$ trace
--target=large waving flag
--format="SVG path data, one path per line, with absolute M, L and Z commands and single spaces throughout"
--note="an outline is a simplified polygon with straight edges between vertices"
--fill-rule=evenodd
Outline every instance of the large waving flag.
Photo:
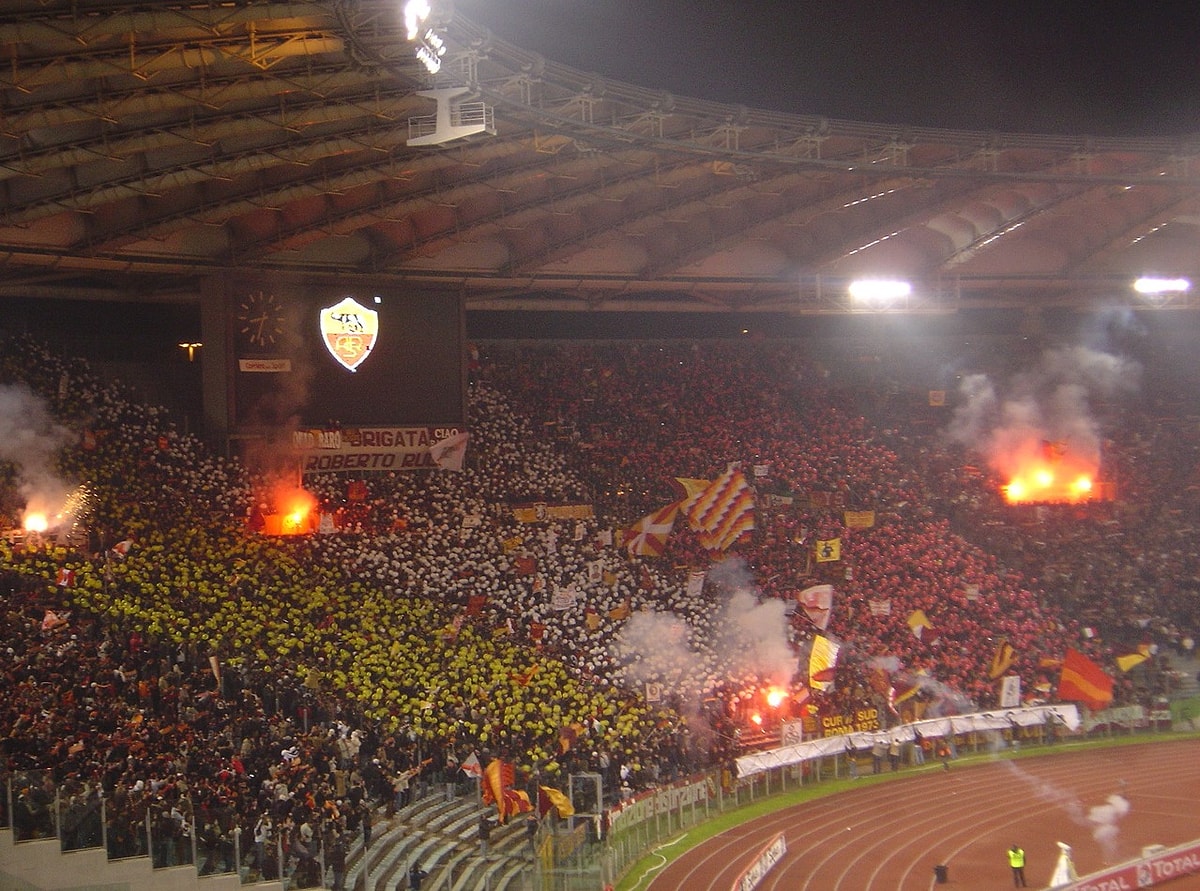
M 631 556 L 661 556 L 665 549 L 667 541 L 673 529 L 676 517 L 680 509 L 681 502 L 674 502 L 642 518 L 626 530 L 623 545 Z
M 555 810 L 560 818 L 566 819 L 575 813 L 572 802 L 562 791 L 549 786 L 539 785 L 538 790 L 538 811 L 539 817 L 544 817 L 551 809 Z
M 823 691 L 832 686 L 838 653 L 841 646 L 823 636 L 818 635 L 814 638 L 810 655 L 809 666 L 809 687 L 814 690 Z
M 833 596 L 833 586 L 829 584 L 812 585 L 797 594 L 797 601 L 812 623 L 822 631 L 826 630 L 831 617 Z
M 1113 679 L 1096 663 L 1078 651 L 1068 647 L 1063 663 L 1058 688 L 1058 696 L 1061 700 L 1082 702 L 1094 711 L 1105 708 L 1112 700 Z
M 513 789 L 515 781 L 515 767 L 510 763 L 497 758 L 490 761 L 484 770 L 481 792 L 484 805 L 496 804 L 500 824 L 505 824 L 511 816 L 533 810 L 527 793 Z
M 709 551 L 725 551 L 746 534 L 755 529 L 755 506 L 753 492 L 743 473 L 739 470 L 731 467 L 715 479 L 711 484 L 692 500 L 687 510 L 689 525 L 697 532 L 700 543 Z

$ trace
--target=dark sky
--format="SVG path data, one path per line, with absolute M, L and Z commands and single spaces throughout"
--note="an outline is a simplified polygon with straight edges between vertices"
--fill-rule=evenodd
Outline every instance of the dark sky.
M 895 2 L 884 0 L 738 0 L 456 0 L 459 11 L 513 43 L 569 65 L 650 88 L 753 107 L 863 121 L 964 129 L 1110 136 L 1160 136 L 1200 133 L 1200 1 L 1085 2 L 1054 0 Z

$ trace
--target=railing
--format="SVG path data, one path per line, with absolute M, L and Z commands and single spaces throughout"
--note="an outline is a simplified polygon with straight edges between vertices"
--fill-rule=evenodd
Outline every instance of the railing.
M 3 805 L 0 809 L 0 828 L 11 828 L 15 844 L 57 838 L 62 852 L 104 848 L 110 861 L 149 856 L 154 869 L 192 865 L 200 876 L 237 874 L 242 883 L 279 880 L 289 889 L 326 887 L 328 861 L 326 854 L 335 841 L 319 830 L 260 821 L 245 829 L 233 807 L 210 807 L 197 812 L 185 791 L 141 783 L 106 797 L 98 785 L 72 780 L 57 786 L 50 770 L 25 770 L 3 775 Z
M 619 878 L 657 846 L 674 840 L 680 833 L 718 815 L 765 799 L 817 784 L 826 784 L 876 772 L 892 772 L 892 767 L 886 756 L 879 765 L 867 750 L 838 746 L 836 752 L 773 766 L 738 779 L 730 770 L 710 772 L 635 796 L 610 811 L 611 829 L 601 831 L 599 850 L 590 867 L 589 884 L 565 870 L 554 870 L 552 880 L 539 886 L 544 891 L 571 891 L 615 886 Z M 1167 735 L 1173 731 L 1169 716 L 1158 710 L 1132 708 L 1097 714 L 1082 722 L 1078 733 L 1042 724 L 954 734 L 946 738 L 947 761 L 988 753 L 1057 746 L 1065 742 L 1112 739 L 1142 735 Z M 903 749 L 898 771 L 942 761 L 940 757 L 910 742 Z
M 239 825 L 242 820 L 231 808 L 194 808 L 183 787 L 138 786 L 106 796 L 96 784 L 71 781 L 56 785 L 48 769 L 0 773 L 0 828 L 11 828 L 15 844 L 57 838 L 62 852 L 104 848 L 110 860 L 149 856 L 155 869 L 191 865 L 202 875 L 237 874 L 241 882 L 280 881 L 286 889 L 334 887 L 333 862 L 343 863 L 344 850 L 332 857 L 335 836 L 317 826 L 312 833 L 298 826 Z M 813 757 L 791 762 L 782 759 L 740 778 L 734 769 L 704 772 L 617 802 L 599 814 L 577 814 L 566 822 L 545 819 L 535 839 L 524 841 L 520 853 L 498 851 L 490 862 L 472 853 L 430 867 L 429 891 L 470 886 L 491 888 L 497 861 L 522 861 L 520 875 L 504 885 L 510 891 L 593 891 L 611 885 L 656 846 L 717 815 L 813 784 L 829 783 L 876 771 L 892 772 L 887 758 L 880 764 L 862 747 L 839 745 Z M 947 738 L 948 759 L 998 751 L 1054 746 L 1064 741 L 1103 739 L 1171 732 L 1171 715 L 1160 710 L 1132 707 L 1098 714 L 1083 721 L 1078 732 L 1052 731 L 1044 724 L 955 733 Z M 930 754 L 910 741 L 904 747 L 897 771 L 921 765 Z M 447 795 L 462 796 L 463 788 L 448 787 Z M 1176 719 L 1176 725 L 1188 730 L 1190 721 Z

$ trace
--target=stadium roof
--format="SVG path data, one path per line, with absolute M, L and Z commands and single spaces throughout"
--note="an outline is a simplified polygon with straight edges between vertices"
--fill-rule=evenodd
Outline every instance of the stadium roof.
M 972 307 L 1072 306 L 1129 299 L 1132 279 L 1145 274 L 1200 279 L 1200 137 L 1094 138 L 901 127 L 757 110 L 670 94 L 585 73 L 507 43 L 448 7 L 420 21 L 411 41 L 399 0 L 7 0 L 0 16 L 0 41 L 8 57 L 0 75 L 0 296 L 192 301 L 208 276 L 228 270 L 394 282 L 406 287 L 461 291 L 468 310 L 537 310 L 842 313 L 852 309 L 845 286 L 858 277 L 909 279 L 914 291 L 888 307 L 911 312 L 949 312 Z

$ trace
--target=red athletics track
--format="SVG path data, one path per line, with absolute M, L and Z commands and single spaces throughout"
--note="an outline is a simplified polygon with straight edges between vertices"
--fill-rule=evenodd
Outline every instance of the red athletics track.
M 1191 738 L 1076 751 L 1048 749 L 1044 756 L 953 763 L 947 772 L 940 763 L 902 771 L 896 778 L 811 801 L 746 822 L 681 855 L 635 887 L 655 891 L 730 891 L 735 880 L 777 833 L 784 832 L 788 852 L 758 887 L 768 891 L 927 891 L 935 885 L 934 865 L 946 864 L 949 882 L 937 887 L 990 891 L 1014 887 L 1005 852 L 1013 842 L 1023 845 L 1027 855 L 1026 879 L 1030 888 L 1046 888 L 1055 867 L 1059 840 L 1071 845 L 1080 876 L 1139 857 L 1145 845 L 1173 846 L 1200 838 L 1200 740 Z M 1124 817 L 1110 821 L 1113 839 L 1106 845 L 1093 836 L 1098 825 L 1088 820 L 1090 809 L 1105 805 L 1112 794 L 1121 794 L 1130 805 Z M 1170 882 L 1169 891 L 1200 891 L 1200 875 Z

